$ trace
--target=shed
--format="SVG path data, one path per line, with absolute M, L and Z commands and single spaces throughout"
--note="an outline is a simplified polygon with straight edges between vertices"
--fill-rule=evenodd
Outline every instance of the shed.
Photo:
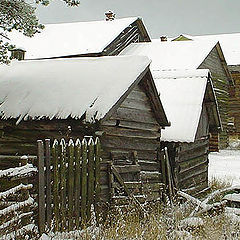
M 135 17 L 116 19 L 110 21 L 103 20 L 101 21 L 81 22 L 50 24 L 46 24 L 44 29 L 40 33 L 36 33 L 33 38 L 28 37 L 16 31 L 13 32 L 8 35 L 11 40 L 11 44 L 15 45 L 18 48 L 23 48 L 25 51 L 25 60 L 36 59 L 75 57 L 92 57 L 101 56 L 118 55 L 119 52 L 132 42 L 146 42 L 151 41 L 148 33 L 141 18 Z
M 228 110 L 229 98 L 229 86 L 233 84 L 231 76 L 228 70 L 226 62 L 219 43 L 214 41 L 187 41 L 165 42 L 161 42 L 161 40 L 154 40 L 150 43 L 140 43 L 132 44 L 122 51 L 121 55 L 147 55 L 152 61 L 151 68 L 153 71 L 158 70 L 179 70 L 208 69 L 211 71 L 213 84 L 217 99 L 223 128 L 223 130 L 220 134 L 220 142 L 218 136 L 213 134 L 211 140 L 211 151 L 218 151 L 219 147 L 225 149 L 228 145 L 228 132 L 227 127 L 229 114 Z
M 190 192 L 195 194 L 207 188 L 208 184 L 208 164 L 209 142 L 209 135 L 219 132 L 221 129 L 221 123 L 216 99 L 209 70 L 201 69 L 197 70 L 171 71 L 154 71 L 153 76 L 158 90 L 161 94 L 161 99 L 168 117 L 171 122 L 171 127 L 162 130 L 161 143 L 162 148 L 167 147 L 176 187 L 182 189 L 188 190 Z
M 228 67 L 234 82 L 234 85 L 230 85 L 230 91 L 229 114 L 229 129 L 230 135 L 233 139 L 240 138 L 240 48 L 239 44 L 240 38 L 240 33 L 232 33 L 228 34 L 222 34 L 210 35 L 194 36 L 183 34 L 178 37 L 173 39 L 175 41 L 179 41 L 185 38 L 188 40 L 200 41 L 204 40 L 205 41 L 219 41 L 221 45 Z
M 111 162 L 116 166 L 126 167 L 133 164 L 132 153 L 137 154 L 139 165 L 131 168 L 129 173 L 127 169 L 122 176 L 124 180 L 132 183 L 133 189 L 141 184 L 141 174 L 155 185 L 161 183 L 158 154 L 157 150 L 160 145 L 161 129 L 169 125 L 149 69 L 150 60 L 146 57 L 140 56 L 115 56 L 117 57 L 81 58 L 44 60 L 12 62 L 10 66 L 2 66 L 0 73 L 0 97 L 1 101 L 0 110 L 1 114 L 0 129 L 1 136 L 0 141 L 0 154 L 11 155 L 16 154 L 21 155 L 25 154 L 36 155 L 37 151 L 36 143 L 37 139 L 81 138 L 86 135 L 99 136 L 103 148 L 101 182 L 103 199 L 109 200 L 108 176 L 106 163 Z M 155 189 L 156 193 L 153 197 L 159 197 L 159 185 Z

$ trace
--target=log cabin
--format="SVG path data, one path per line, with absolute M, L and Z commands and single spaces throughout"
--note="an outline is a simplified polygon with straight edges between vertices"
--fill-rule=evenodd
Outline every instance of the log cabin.
M 170 41 L 152 40 L 152 43 L 141 43 L 131 44 L 120 53 L 122 55 L 146 55 L 152 60 L 151 69 L 152 71 L 159 70 L 175 70 L 208 69 L 211 71 L 213 84 L 217 99 L 220 113 L 223 130 L 220 134 L 212 134 L 210 141 L 210 151 L 218 151 L 228 146 L 228 126 L 227 128 L 229 113 L 228 107 L 229 101 L 229 88 L 233 83 L 232 78 L 228 70 L 227 66 L 220 44 L 215 41 Z
M 233 79 L 234 84 L 230 85 L 229 115 L 228 128 L 230 139 L 235 140 L 240 139 L 240 49 L 239 45 L 240 37 L 240 33 L 232 33 L 230 34 L 222 34 L 210 35 L 194 36 L 183 34 L 173 39 L 173 41 L 191 40 L 198 41 L 219 41 L 223 51 L 226 61 L 228 68 Z
M 25 59 L 25 60 L 59 58 L 82 57 L 86 57 L 109 56 L 118 55 L 120 51 L 133 42 L 147 42 L 151 41 L 148 33 L 141 18 L 135 17 L 117 19 L 114 16 L 112 20 L 105 19 L 107 20 L 84 22 L 62 23 L 56 24 L 46 24 L 44 29 L 40 33 L 36 33 L 33 37 L 28 37 L 16 31 L 9 33 L 8 37 L 11 39 L 11 44 L 15 45 L 15 47 L 12 51 L 12 58 L 16 58 L 20 60 Z
M 101 184 L 102 190 L 101 195 L 103 200 L 108 201 L 110 197 L 108 171 L 108 162 L 112 164 L 119 170 L 123 181 L 128 183 L 133 189 L 142 186 L 142 178 L 151 187 L 151 197 L 160 197 L 161 178 L 159 158 L 157 153 L 160 146 L 161 130 L 170 125 L 168 121 L 159 97 L 149 68 L 150 60 L 143 56 L 111 56 L 98 58 L 80 58 L 25 61 L 13 61 L 10 66 L 1 67 L 0 90 L 0 110 L 1 114 L 0 131 L 0 155 L 37 155 L 36 140 L 50 138 L 51 140 L 63 138 L 68 139 L 82 138 L 86 136 L 99 136 L 103 150 L 101 166 Z M 15 163 L 1 161 L 1 167 L 6 165 L 13 168 Z
M 208 188 L 208 167 L 209 137 L 210 135 L 221 131 L 221 124 L 216 97 L 214 91 L 209 70 L 201 69 L 196 70 L 173 71 L 154 71 L 153 76 L 157 89 L 161 94 L 161 100 L 164 106 L 167 116 L 171 123 L 171 127 L 163 130 L 161 138 L 161 148 L 167 147 L 175 186 L 192 194 L 198 194 Z

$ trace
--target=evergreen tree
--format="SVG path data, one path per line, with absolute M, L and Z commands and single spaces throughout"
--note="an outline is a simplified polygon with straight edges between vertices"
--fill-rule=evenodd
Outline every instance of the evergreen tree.
M 41 32 L 39 31 L 45 27 L 39 23 L 39 21 L 36 16 L 35 13 L 36 8 L 31 5 L 24 0 L 0 0 L 0 63 L 9 63 L 10 59 L 9 60 L 8 53 L 9 49 L 14 48 L 9 42 L 10 39 L 8 38 L 7 33 L 13 30 L 21 31 L 25 35 L 31 37 L 36 33 Z M 62 0 L 69 6 L 78 6 L 81 2 L 78 0 Z M 39 3 L 44 5 L 48 5 L 51 0 L 35 0 L 36 3 Z

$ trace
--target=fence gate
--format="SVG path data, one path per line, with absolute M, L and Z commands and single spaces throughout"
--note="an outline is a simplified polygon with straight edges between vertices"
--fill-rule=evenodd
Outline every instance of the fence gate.
M 71 231 L 87 224 L 91 217 L 91 207 L 94 206 L 96 211 L 94 212 L 98 213 L 97 204 L 99 200 L 100 190 L 100 143 L 98 138 L 86 137 L 81 142 L 78 138 L 75 142 L 71 139 L 67 144 L 63 138 L 59 143 L 56 139 L 51 145 L 50 139 L 46 139 L 44 144 L 43 140 L 38 140 L 38 164 L 39 206 L 39 230 L 41 234 L 48 229 L 55 231 Z

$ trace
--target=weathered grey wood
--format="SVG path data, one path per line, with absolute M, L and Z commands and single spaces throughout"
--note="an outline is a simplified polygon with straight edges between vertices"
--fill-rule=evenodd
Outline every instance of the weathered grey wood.
M 38 140 L 37 144 L 38 146 L 38 224 L 39 232 L 40 234 L 44 233 L 45 229 L 45 224 L 46 220 L 45 215 L 45 195 L 44 188 L 45 184 L 44 177 L 44 149 L 43 142 L 42 140 Z
M 61 223 L 61 229 L 63 232 L 66 228 L 67 226 L 67 218 L 66 203 L 67 205 L 66 196 L 66 144 L 64 139 L 61 139 L 60 145 L 61 149 L 60 160 L 60 205 Z
M 84 138 L 82 142 L 82 164 L 81 181 L 81 223 L 84 227 L 86 225 L 87 217 L 86 213 L 87 207 L 87 142 L 85 138 Z
M 81 142 L 79 139 L 77 139 L 75 145 L 75 164 L 76 162 L 75 169 L 75 206 L 75 210 L 74 208 L 76 219 L 76 229 L 79 229 L 80 225 L 80 208 L 81 204 L 80 199 L 81 179 L 81 159 L 82 155 Z
M 52 194 L 51 187 L 51 173 L 50 164 L 51 166 L 50 159 L 50 139 L 45 139 L 45 157 L 46 175 L 46 219 L 48 227 L 49 230 L 51 228 L 52 210 L 51 206 L 52 202 L 51 197 L 52 197 L 51 192 Z
M 90 220 L 91 216 L 91 207 L 94 202 L 94 184 L 95 178 L 94 174 L 95 172 L 94 155 L 94 142 L 92 138 L 91 137 L 88 143 L 88 183 L 87 200 L 87 219 Z
M 129 173 L 136 172 L 140 172 L 141 169 L 139 165 L 126 165 L 124 166 L 114 166 L 116 170 L 120 173 Z
M 120 107 L 116 110 L 115 114 L 109 119 L 116 119 L 114 118 L 121 120 L 119 121 L 124 120 L 126 121 L 131 119 L 131 120 L 135 122 L 146 123 L 151 123 L 156 124 L 156 120 L 155 120 L 152 112 L 150 111 L 146 111 L 142 110 L 140 113 L 139 110 L 126 108 Z
M 68 224 L 68 230 L 71 231 L 75 229 L 73 229 L 74 223 L 73 219 L 74 213 L 74 202 L 73 204 L 74 198 L 74 159 L 74 143 L 72 139 L 71 138 L 68 144 L 68 155 L 69 153 L 68 162 L 68 217 L 69 215 Z
M 60 182 L 59 173 L 59 153 L 60 153 L 59 149 L 59 145 L 57 140 L 55 139 L 53 144 L 52 151 L 53 169 L 53 208 L 55 223 L 54 225 L 54 229 L 56 232 L 60 230 L 60 220 L 61 222 L 59 210 L 60 206 L 59 201 L 59 186 Z
M 170 198 L 170 200 L 171 202 L 174 196 L 174 188 L 173 179 L 172 175 L 171 168 L 170 164 L 169 159 L 167 148 L 165 148 L 165 153 L 166 165 L 167 173 L 168 183 L 168 187 Z
M 100 201 L 101 188 L 100 183 L 100 167 L 101 155 L 100 157 L 101 151 L 101 147 L 99 138 L 97 137 L 95 141 L 95 209 L 97 220 L 98 221 L 99 221 L 100 209 L 99 207 Z

